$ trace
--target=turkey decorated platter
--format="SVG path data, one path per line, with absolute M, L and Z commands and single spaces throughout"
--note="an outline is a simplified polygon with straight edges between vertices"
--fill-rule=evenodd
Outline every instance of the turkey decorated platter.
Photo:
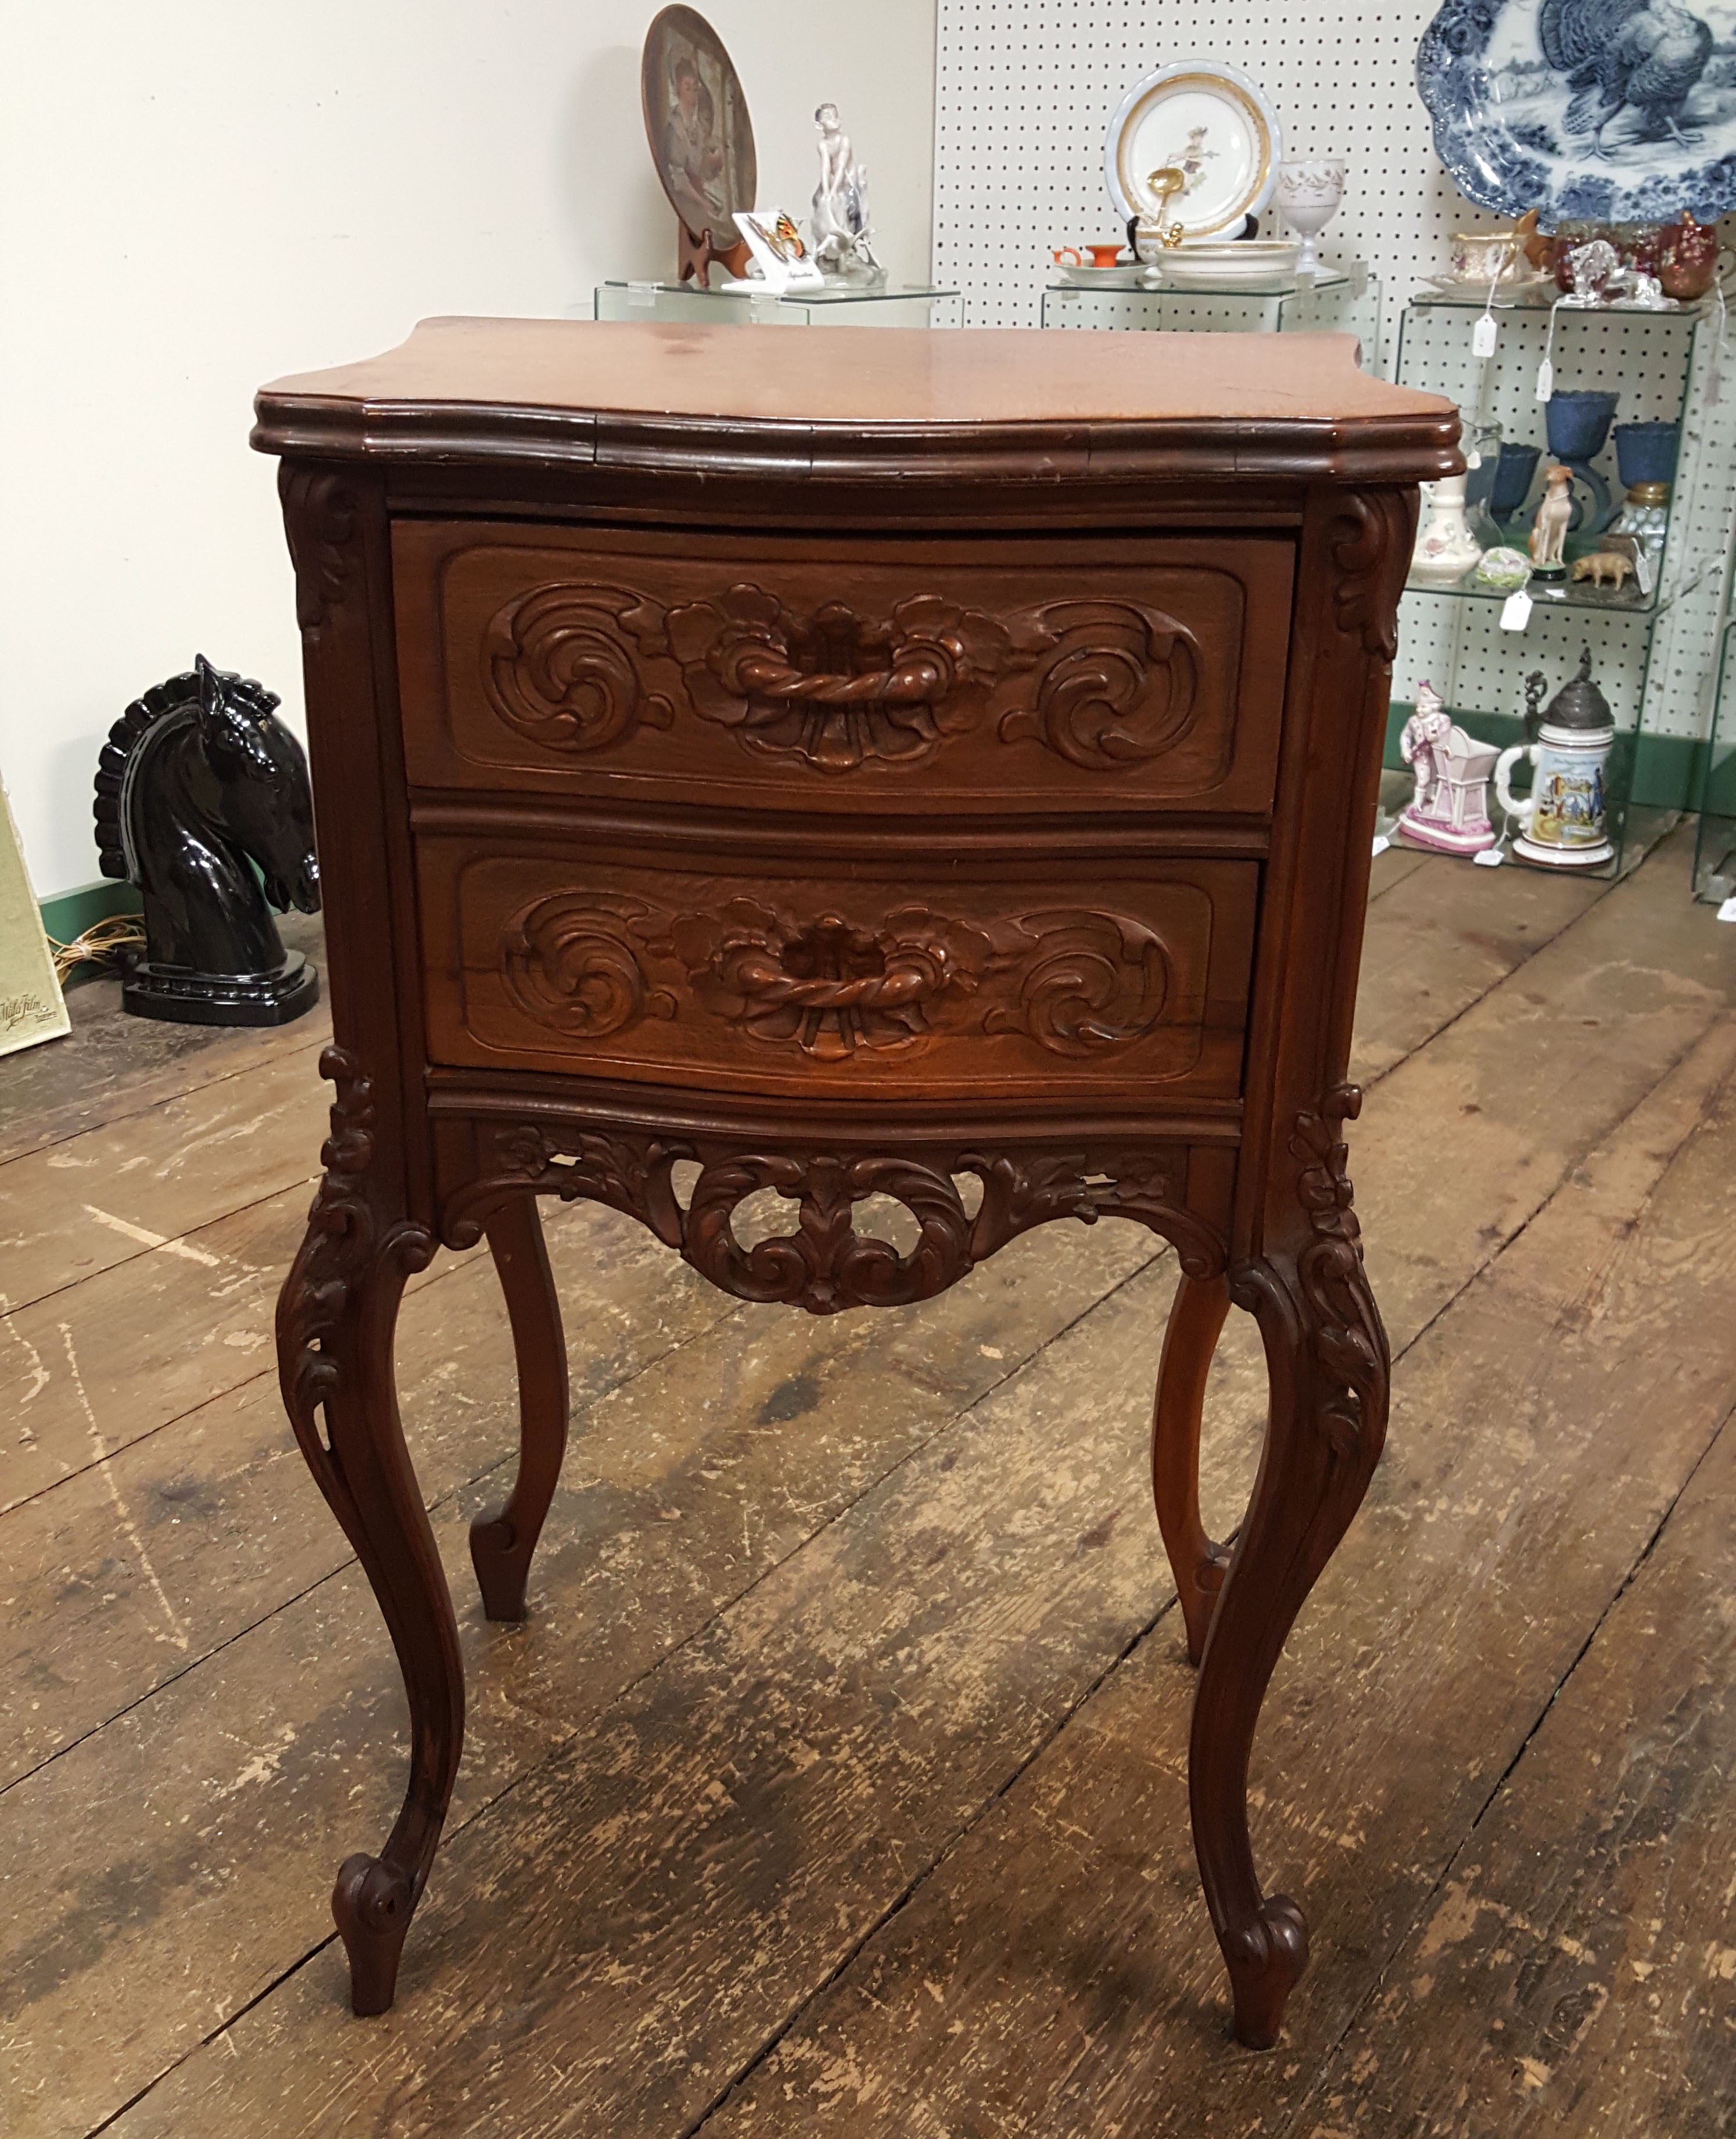
M 1508 216 L 1536 208 L 1546 228 L 1565 218 L 1641 223 L 1673 219 L 1685 208 L 1700 222 L 1712 222 L 1736 206 L 1736 0 L 1448 0 L 1422 36 L 1417 76 L 1440 159 L 1468 200 Z

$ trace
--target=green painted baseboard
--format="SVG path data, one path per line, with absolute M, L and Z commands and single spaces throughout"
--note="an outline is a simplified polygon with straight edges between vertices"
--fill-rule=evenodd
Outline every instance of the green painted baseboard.
M 44 928 L 51 939 L 67 944 L 99 922 L 116 916 L 141 913 L 143 903 L 138 888 L 129 884 L 105 879 L 39 902 Z
M 1626 742 L 1633 743 L 1629 800 L 1635 804 L 1670 810 L 1695 809 L 1702 745 L 1693 739 L 1642 735 L 1636 739 L 1618 737 L 1618 753 Z M 1478 739 L 1506 748 L 1526 741 L 1523 720 L 1515 717 L 1450 708 L 1451 712 Z M 1413 703 L 1396 702 L 1391 704 L 1383 764 L 1389 770 L 1402 769 L 1399 737 L 1415 709 Z

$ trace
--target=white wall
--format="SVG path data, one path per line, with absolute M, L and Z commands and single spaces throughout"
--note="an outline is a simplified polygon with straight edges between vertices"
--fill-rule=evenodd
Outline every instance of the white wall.
M 272 463 L 247 448 L 252 394 L 267 378 L 384 350 L 431 313 L 559 314 L 605 277 L 671 275 L 674 224 L 654 177 L 640 112 L 637 55 L 656 0 L 306 0 L 289 9 L 249 0 L 9 0 L 0 32 L 0 758 L 38 895 L 47 898 L 97 877 L 89 808 L 96 752 L 110 724 L 142 688 L 189 665 L 194 651 L 267 682 L 299 721 L 300 661 Z M 762 195 L 803 213 L 814 184 L 812 109 L 835 97 L 869 171 L 882 253 L 896 280 L 924 281 L 929 271 L 934 0 L 703 0 L 743 79 L 757 131 Z

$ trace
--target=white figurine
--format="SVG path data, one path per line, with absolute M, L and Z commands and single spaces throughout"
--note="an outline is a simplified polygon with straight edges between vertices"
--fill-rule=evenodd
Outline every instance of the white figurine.
M 1469 856 L 1493 846 L 1497 836 L 1487 814 L 1487 786 L 1498 756 L 1498 746 L 1481 742 L 1452 722 L 1438 693 L 1426 681 L 1418 686 L 1416 708 L 1400 737 L 1403 761 L 1414 767 L 1415 786 L 1412 801 L 1400 814 L 1396 830 L 1403 843 L 1452 854 Z
M 814 117 L 819 137 L 820 180 L 812 201 L 814 257 L 826 274 L 857 279 L 876 279 L 885 274 L 871 248 L 872 231 L 867 205 L 866 172 L 856 160 L 849 138 L 841 130 L 837 105 L 828 102 L 819 106 Z

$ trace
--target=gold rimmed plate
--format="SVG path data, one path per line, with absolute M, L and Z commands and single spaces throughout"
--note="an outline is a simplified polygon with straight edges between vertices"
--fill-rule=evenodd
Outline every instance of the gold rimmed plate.
M 1130 89 L 1111 121 L 1106 147 L 1106 174 L 1109 192 L 1122 217 L 1156 216 L 1168 227 L 1179 223 L 1184 239 L 1233 237 L 1268 203 L 1283 152 L 1276 114 L 1257 86 L 1233 69 L 1213 60 L 1191 57 L 1160 68 Z

